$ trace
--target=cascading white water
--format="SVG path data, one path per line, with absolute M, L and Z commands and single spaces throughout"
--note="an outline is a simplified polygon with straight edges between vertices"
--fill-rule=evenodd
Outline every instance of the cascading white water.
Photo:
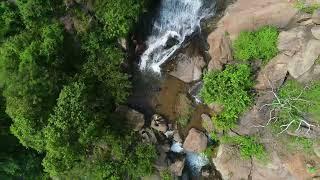
M 164 63 L 181 45 L 184 41 L 186 37 L 192 34 L 200 25 L 200 20 L 210 15 L 214 14 L 214 0 L 162 0 L 160 10 L 159 17 L 155 20 L 151 34 L 146 43 L 147 47 L 146 51 L 142 54 L 141 58 L 140 67 L 141 70 L 147 69 L 151 69 L 156 72 L 160 72 L 160 65 Z M 177 42 L 170 47 L 168 47 L 168 40 L 172 39 Z

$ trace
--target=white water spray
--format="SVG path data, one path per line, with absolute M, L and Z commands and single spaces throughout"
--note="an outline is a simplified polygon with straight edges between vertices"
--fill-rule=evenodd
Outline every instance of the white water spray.
M 160 65 L 164 63 L 182 44 L 187 36 L 189 36 L 198 28 L 200 28 L 200 23 L 201 19 L 214 14 L 214 0 L 162 0 L 160 10 L 159 17 L 155 20 L 151 34 L 146 43 L 147 45 L 147 50 L 141 55 L 140 70 L 151 69 L 156 72 L 160 72 Z M 168 46 L 168 40 L 172 39 L 177 42 L 173 44 Z

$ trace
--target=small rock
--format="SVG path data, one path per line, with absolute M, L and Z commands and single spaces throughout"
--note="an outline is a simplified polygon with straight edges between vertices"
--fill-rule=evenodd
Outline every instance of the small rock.
M 160 132 L 165 133 L 168 129 L 167 123 L 165 119 L 163 119 L 160 115 L 156 114 L 154 115 L 153 115 L 151 119 L 152 119 L 151 122 L 151 127 L 156 130 Z
M 125 38 L 121 38 L 119 40 L 118 38 L 118 43 L 126 52 L 128 50 L 127 41 Z
M 180 136 L 178 131 L 176 129 L 173 135 L 173 138 L 175 142 L 182 143 L 182 140 Z
M 312 19 L 311 19 L 304 21 L 300 23 L 301 25 L 306 26 L 313 25 L 314 23 Z
M 141 140 L 144 142 L 148 143 L 157 144 L 157 139 L 154 133 L 151 129 L 147 128 L 140 130 L 139 132 L 143 139 Z
M 202 170 L 201 175 L 203 176 L 201 177 L 208 178 L 209 178 L 210 174 L 210 172 L 207 168 L 206 170 Z
M 297 23 L 300 23 L 304 21 L 310 20 L 312 17 L 312 15 L 307 13 L 302 13 L 302 15 L 301 13 L 297 19 Z
M 211 119 L 210 116 L 207 115 L 207 114 L 203 114 L 201 115 L 202 121 L 202 125 L 206 130 L 209 134 L 210 133 L 214 131 L 214 127 Z
M 292 59 L 289 63 L 288 70 L 291 76 L 295 78 L 297 78 L 302 75 L 310 69 L 314 64 L 317 58 L 319 57 L 320 53 L 320 41 L 312 39 L 312 40 L 309 41 L 303 53 L 297 53 Z
M 204 151 L 206 149 L 207 145 L 207 136 L 202 132 L 194 128 L 193 128 L 189 130 L 188 136 L 187 136 L 183 145 L 184 150 L 187 152 L 191 152 L 200 153 Z
M 126 106 L 119 106 L 116 111 L 120 114 L 125 116 L 128 121 L 129 126 L 135 131 L 138 131 L 144 126 L 145 122 L 144 115 L 141 113 L 137 111 Z
M 170 165 L 170 171 L 176 176 L 182 176 L 182 172 L 185 165 L 185 159 L 183 158 L 184 159 L 179 159 L 174 162 L 174 163 Z
M 320 9 L 319 9 L 315 11 L 314 12 L 312 16 L 312 19 L 315 24 L 320 24 Z
M 317 39 L 320 39 L 320 26 L 314 26 L 316 27 L 312 27 L 311 31 L 313 36 Z
M 207 106 L 215 113 L 218 114 L 223 111 L 223 106 L 215 103 L 212 103 Z

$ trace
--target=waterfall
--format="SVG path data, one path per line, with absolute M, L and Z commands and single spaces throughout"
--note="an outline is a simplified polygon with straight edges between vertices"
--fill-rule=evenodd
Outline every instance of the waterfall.
M 158 16 L 155 20 L 153 26 L 151 34 L 148 38 L 146 43 L 147 47 L 146 51 L 142 54 L 141 58 L 140 67 L 141 70 L 147 69 L 151 69 L 156 72 L 160 72 L 160 65 L 164 63 L 182 44 L 185 40 L 186 37 L 191 35 L 197 28 L 200 28 L 200 21 L 204 18 L 214 14 L 214 10 L 215 0 L 162 0 L 160 7 Z

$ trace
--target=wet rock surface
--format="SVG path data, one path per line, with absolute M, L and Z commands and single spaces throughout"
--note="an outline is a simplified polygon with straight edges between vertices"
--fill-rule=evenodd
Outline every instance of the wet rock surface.
M 188 135 L 185 140 L 183 144 L 183 147 L 186 152 L 192 152 L 199 153 L 203 152 L 206 148 L 207 146 L 207 142 L 208 140 L 206 135 L 202 132 L 193 128 L 191 130 L 190 128 Z

